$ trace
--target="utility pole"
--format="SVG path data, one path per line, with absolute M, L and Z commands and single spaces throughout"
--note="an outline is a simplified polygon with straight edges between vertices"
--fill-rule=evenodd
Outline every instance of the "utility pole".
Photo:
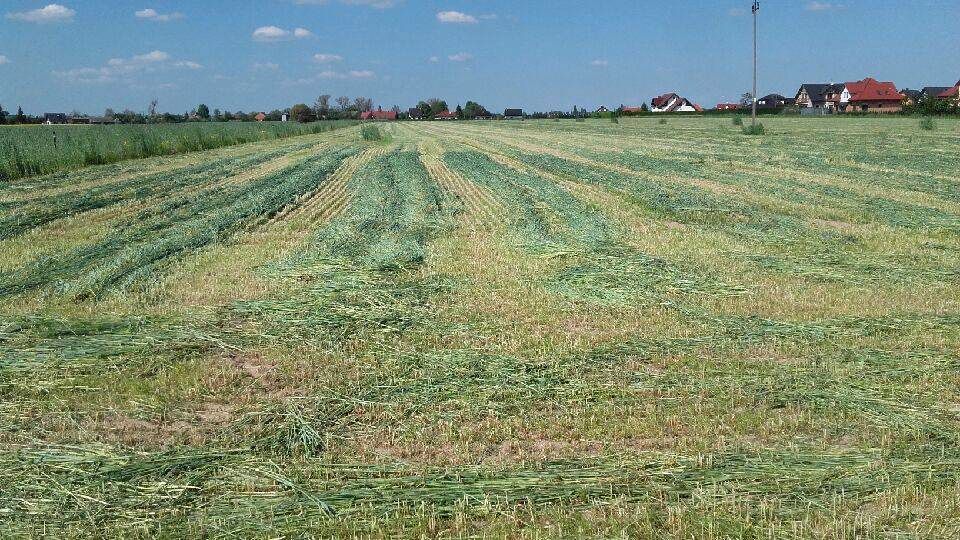
M 752 107 L 752 128 L 755 132 L 756 126 L 757 94 L 757 14 L 759 10 L 759 0 L 754 0 L 752 7 L 753 21 L 753 84 Z

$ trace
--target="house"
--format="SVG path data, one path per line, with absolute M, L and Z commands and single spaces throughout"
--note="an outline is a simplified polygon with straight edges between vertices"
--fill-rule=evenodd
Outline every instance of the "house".
M 902 108 L 902 96 L 893 82 L 881 82 L 869 77 L 859 81 L 845 83 L 844 88 L 840 95 L 839 103 L 845 105 L 840 109 L 846 112 L 899 112 Z
M 434 115 L 434 120 L 456 120 L 457 116 L 455 112 L 452 112 L 448 110 L 444 110 Z
M 740 104 L 736 103 L 718 103 L 715 108 L 716 110 L 721 111 L 735 111 L 740 109 Z
M 834 90 L 838 93 L 842 91 L 842 85 L 838 85 L 831 83 L 804 83 L 800 88 L 796 94 L 793 102 L 800 108 L 827 108 L 827 94 Z
M 92 123 L 90 117 L 84 116 L 70 116 L 67 123 L 75 125 L 88 125 Z
M 68 124 L 68 116 L 64 113 L 44 113 L 44 124 L 50 125 L 57 124 Z
M 281 121 L 284 122 L 288 122 L 289 119 L 289 115 L 287 113 L 283 113 L 281 117 Z
M 114 117 L 99 116 L 95 116 L 90 118 L 90 124 L 98 125 L 119 124 L 120 122 L 118 118 Z
M 265 113 L 261 112 L 260 111 L 254 118 L 257 122 L 261 122 L 265 121 L 267 117 Z
M 422 120 L 424 117 L 423 113 L 417 106 L 412 108 L 408 109 L 408 117 L 412 120 Z
M 651 100 L 651 112 L 702 112 L 702 108 L 698 105 L 689 101 L 675 93 L 668 93 L 660 96 L 656 97 Z
M 958 81 L 956 85 L 938 94 L 937 97 L 938 99 L 947 100 L 960 100 L 960 81 Z
M 602 105 L 600 107 L 596 109 L 595 113 L 605 113 L 609 112 L 609 109 L 606 107 Z
M 757 107 L 760 109 L 780 109 L 788 105 L 792 105 L 795 101 L 778 94 L 770 94 L 757 99 Z
M 937 97 L 942 93 L 950 89 L 950 87 L 924 87 L 921 91 L 921 98 L 933 98 Z
M 627 114 L 638 114 L 644 112 L 643 107 L 625 106 L 621 108 L 621 112 Z
M 504 111 L 503 117 L 508 120 L 513 119 L 523 119 L 523 110 L 516 108 L 509 108 Z
M 394 111 L 384 111 L 380 108 L 376 111 L 366 111 L 361 114 L 360 119 L 367 121 L 393 121 L 397 120 L 397 113 Z

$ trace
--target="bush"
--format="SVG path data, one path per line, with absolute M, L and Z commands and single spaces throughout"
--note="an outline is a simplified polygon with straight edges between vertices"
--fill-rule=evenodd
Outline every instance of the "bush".
M 364 141 L 379 141 L 383 140 L 383 136 L 378 126 L 368 124 L 361 127 L 361 136 Z
M 734 126 L 742 126 L 743 124 L 743 119 L 740 115 L 736 115 L 732 117 L 732 122 Z
M 658 124 L 662 125 L 666 125 L 667 124 L 667 120 L 665 118 L 661 118 L 660 120 L 659 118 Z
M 919 122 L 920 129 L 928 131 L 932 131 L 937 127 L 932 117 L 922 117 Z
M 742 127 L 742 132 L 747 135 L 765 135 L 765 129 L 762 123 L 758 123 L 755 125 L 746 125 Z

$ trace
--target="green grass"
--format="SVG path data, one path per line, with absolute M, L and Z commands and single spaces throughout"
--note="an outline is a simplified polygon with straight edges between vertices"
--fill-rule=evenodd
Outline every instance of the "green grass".
M 271 122 L 267 123 L 208 123 L 104 126 L 20 126 L 0 127 L 0 181 L 45 174 L 88 166 L 113 163 L 126 160 L 199 151 L 252 142 L 318 133 L 354 124 L 348 120 L 308 124 Z
M 9 182 L 0 187 L 1 246 L 8 253 L 0 286 L 0 537 L 120 537 L 398 537 L 951 538 L 960 533 L 960 198 L 959 124 L 946 118 L 934 133 L 917 130 L 915 118 L 767 118 L 763 138 L 717 127 L 714 119 L 676 117 L 665 131 L 656 118 L 622 118 L 620 123 L 561 121 L 396 124 L 387 139 L 365 141 L 360 128 L 287 142 L 269 142 L 212 157 L 137 161 Z M 180 305 L 185 288 L 195 303 Z

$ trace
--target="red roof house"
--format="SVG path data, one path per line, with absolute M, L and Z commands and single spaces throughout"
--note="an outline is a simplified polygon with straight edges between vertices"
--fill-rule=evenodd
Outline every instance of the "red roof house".
M 841 104 L 845 104 L 844 111 L 849 112 L 897 112 L 901 110 L 903 96 L 892 82 L 881 82 L 869 77 L 859 81 L 845 83 L 840 99 Z
M 954 87 L 950 88 L 939 94 L 936 96 L 940 99 L 947 99 L 956 98 L 960 97 L 960 80 Z
M 718 103 L 716 106 L 716 110 L 721 110 L 725 111 L 732 110 L 739 110 L 741 106 L 737 103 Z
M 261 122 L 265 121 L 267 117 L 266 116 L 263 112 L 260 112 L 254 117 L 257 122 Z
M 376 111 L 368 111 L 361 113 L 360 120 L 381 121 L 395 121 L 397 118 L 397 113 L 394 111 L 383 111 L 381 108 Z
M 455 112 L 447 111 L 442 111 L 434 115 L 434 119 L 439 120 L 456 120 L 457 116 Z

